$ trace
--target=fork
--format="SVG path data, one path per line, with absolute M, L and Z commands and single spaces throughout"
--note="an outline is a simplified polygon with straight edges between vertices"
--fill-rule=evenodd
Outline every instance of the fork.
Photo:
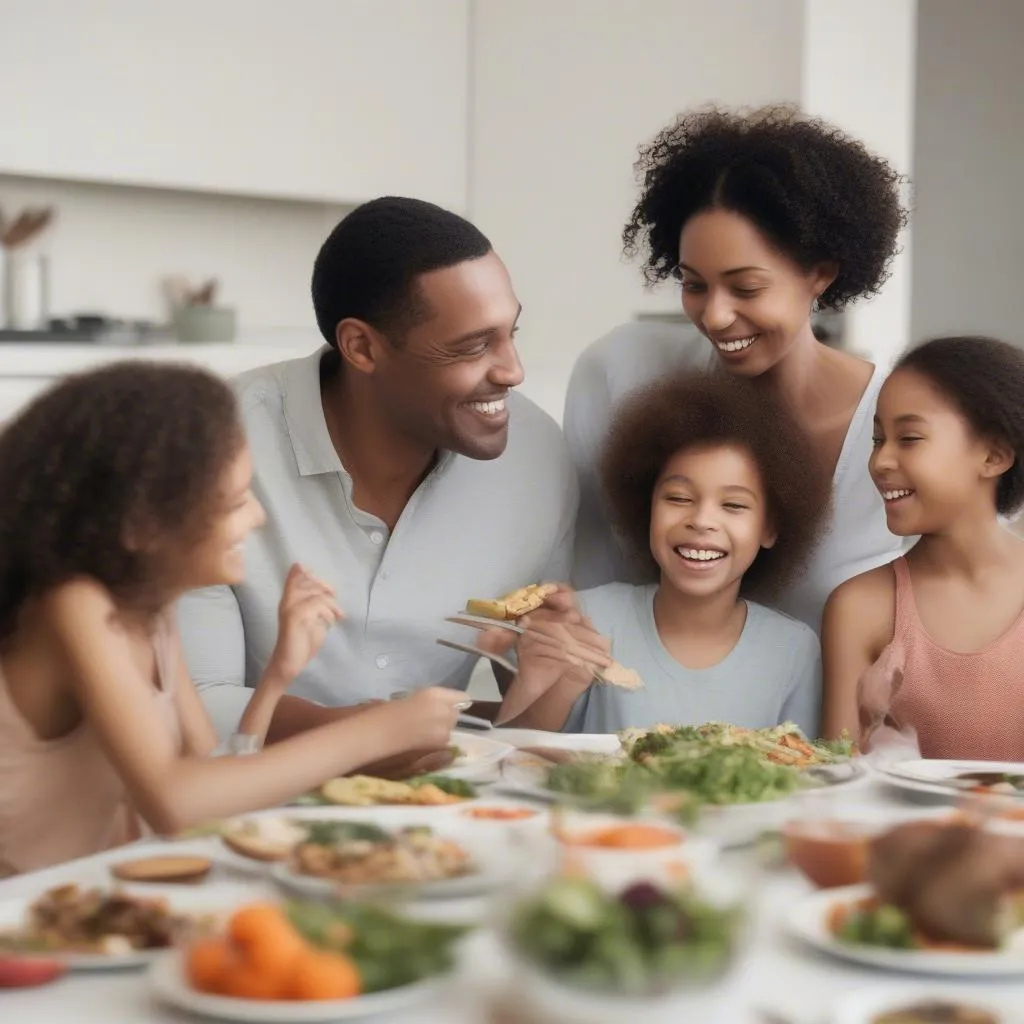
M 525 632 L 525 628 L 513 622 L 467 614 L 446 617 L 445 621 L 483 631 L 492 628 L 504 629 L 519 636 Z M 436 639 L 438 644 L 458 651 L 487 659 L 513 677 L 518 674 L 518 667 L 503 656 L 484 650 L 477 646 L 444 639 Z
M 467 613 L 446 617 L 444 621 L 459 625 L 462 625 L 482 631 L 493 628 L 502 629 L 520 636 L 526 633 L 526 628 L 512 621 L 492 619 Z M 513 677 L 518 676 L 519 668 L 506 658 L 475 646 L 440 638 L 435 641 L 440 645 L 462 652 L 487 659 Z M 593 676 L 597 681 L 604 682 L 604 676 L 600 669 L 593 669 Z

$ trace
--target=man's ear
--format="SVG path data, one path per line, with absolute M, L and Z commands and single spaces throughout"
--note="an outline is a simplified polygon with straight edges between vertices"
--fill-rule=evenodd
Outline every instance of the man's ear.
M 354 318 L 346 318 L 338 323 L 335 332 L 335 343 L 340 355 L 345 362 L 359 372 L 372 375 L 378 366 L 384 349 L 383 338 L 373 327 L 364 321 Z

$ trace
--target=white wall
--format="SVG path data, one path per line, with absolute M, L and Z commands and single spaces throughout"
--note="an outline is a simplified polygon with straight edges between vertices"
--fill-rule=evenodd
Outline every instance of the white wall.
M 802 55 L 801 105 L 810 113 L 826 118 L 863 141 L 869 149 L 888 160 L 901 174 L 910 175 L 914 164 L 913 139 L 917 0 L 806 0 Z M 844 318 L 844 345 L 881 365 L 890 366 L 909 343 L 911 314 L 911 257 L 909 228 L 902 237 L 902 251 L 893 264 L 893 274 L 878 297 L 852 306 Z
M 0 38 L 5 42 L 0 67 L 0 169 L 7 173 L 352 204 L 383 193 L 425 196 L 459 209 L 465 201 L 468 0 L 0 0 Z
M 575 357 L 585 346 L 645 304 L 638 268 L 619 262 L 621 230 L 636 196 L 631 167 L 637 147 L 686 107 L 711 101 L 727 104 L 754 104 L 799 99 L 800 83 L 802 3 L 798 0 L 633 0 L 474 0 L 473 9 L 472 161 L 469 192 L 470 213 L 508 264 L 524 308 L 520 345 L 527 372 L 526 391 L 560 419 L 565 384 Z M 675 306 L 671 293 L 663 302 Z
M 129 188 L 0 176 L 0 208 L 9 216 L 24 205 L 55 205 L 58 219 L 39 240 L 38 249 L 50 255 L 52 316 L 92 311 L 116 316 L 165 320 L 168 312 L 160 282 L 168 274 L 183 274 L 195 281 L 217 275 L 224 304 L 237 306 L 241 334 L 253 329 L 302 327 L 317 337 L 309 290 L 313 260 L 326 235 L 344 212 L 344 208 L 308 203 L 249 199 L 193 193 Z
M 1024 43 L 1024 5 L 1017 0 L 987 0 L 970 4 L 955 0 L 928 0 L 920 5 L 915 176 L 916 195 L 912 333 L 915 340 L 949 332 L 988 333 L 1023 345 L 1021 283 L 1024 272 L 1024 131 L 1024 75 L 1021 68 L 1021 48 Z

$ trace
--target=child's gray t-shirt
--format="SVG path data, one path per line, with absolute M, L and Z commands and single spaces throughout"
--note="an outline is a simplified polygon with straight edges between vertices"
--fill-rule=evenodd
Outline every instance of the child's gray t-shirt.
M 821 697 L 821 660 L 819 640 L 813 630 L 800 621 L 747 600 L 747 617 L 739 639 L 732 651 L 718 664 L 704 669 L 689 669 L 675 660 L 662 643 L 655 625 L 653 603 L 657 585 L 637 586 L 615 582 L 578 593 L 579 605 L 598 631 L 612 640 L 614 657 L 623 665 L 638 672 L 645 685 L 634 692 L 603 684 L 593 684 L 577 701 L 563 729 L 567 732 L 608 733 L 631 727 L 644 728 L 658 724 L 695 725 L 715 721 L 754 728 L 770 727 L 786 721 L 796 722 L 811 739 L 818 735 Z

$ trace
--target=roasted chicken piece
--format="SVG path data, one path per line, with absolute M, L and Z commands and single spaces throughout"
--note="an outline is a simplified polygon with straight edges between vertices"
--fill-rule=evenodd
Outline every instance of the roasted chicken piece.
M 1010 932 L 1021 925 L 1021 896 L 1024 891 L 1024 837 L 995 834 L 970 825 L 918 822 L 900 826 L 875 839 L 870 848 L 868 875 L 882 901 L 906 911 L 912 923 L 931 939 L 979 947 L 999 947 Z

